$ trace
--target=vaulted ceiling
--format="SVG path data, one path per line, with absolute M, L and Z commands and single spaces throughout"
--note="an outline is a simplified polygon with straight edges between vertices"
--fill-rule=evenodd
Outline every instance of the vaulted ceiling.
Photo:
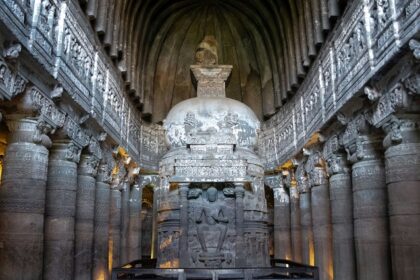
M 181 101 L 195 96 L 195 90 L 191 81 L 189 66 L 194 63 L 194 56 L 196 48 L 205 35 L 214 35 L 218 43 L 219 64 L 230 64 L 234 66 L 231 78 L 227 88 L 227 96 L 241 101 L 250 106 L 261 119 L 269 117 L 281 107 L 299 86 L 316 54 L 343 8 L 346 1 L 337 0 L 140 0 L 80 0 L 81 6 L 85 11 L 105 48 L 116 64 L 126 84 L 128 94 L 135 100 L 145 119 L 149 119 L 156 123 L 162 121 L 172 106 Z

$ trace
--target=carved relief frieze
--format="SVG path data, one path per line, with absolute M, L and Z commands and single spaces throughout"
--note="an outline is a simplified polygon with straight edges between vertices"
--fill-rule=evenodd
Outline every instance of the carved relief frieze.
M 71 9 L 66 9 L 65 14 L 62 32 L 62 43 L 57 45 L 57 50 L 58 60 L 56 63 L 58 78 L 63 85 L 67 85 L 66 88 L 72 88 L 68 92 L 74 100 L 80 104 L 86 111 L 90 111 L 91 96 L 93 76 L 95 49 L 89 38 L 73 15 Z
M 303 107 L 305 117 L 306 131 L 307 135 L 310 136 L 322 122 L 323 108 L 321 92 L 319 81 L 319 79 L 314 79 L 312 84 L 310 86 L 309 92 L 305 99 Z
M 393 17 L 393 12 L 395 9 L 393 1 L 385 0 L 375 0 L 368 4 L 369 22 L 369 26 L 371 37 L 372 43 L 373 41 L 372 49 L 375 56 L 375 63 L 377 64 L 383 59 L 383 55 L 388 46 L 393 43 L 395 38 L 394 33 L 393 26 L 391 25 Z
M 123 100 L 122 94 L 120 90 L 121 88 L 118 84 L 116 80 L 111 77 L 110 76 L 108 81 L 109 85 L 104 98 L 104 102 L 103 121 L 109 125 L 109 129 L 113 129 L 114 137 L 118 139 L 121 125 L 121 115 L 123 108 Z
M 32 21 L 34 25 L 31 31 L 31 42 L 33 45 L 33 51 L 37 54 L 42 55 L 45 61 L 48 61 L 48 67 L 53 67 L 56 51 L 56 46 L 58 46 L 58 36 L 59 34 L 58 25 L 60 10 L 60 5 L 62 1 L 58 0 L 42 0 L 38 2 L 37 1 L 37 5 L 34 9 L 34 13 Z
M 336 66 L 334 60 L 334 52 L 332 48 L 330 48 L 321 59 L 320 75 L 320 79 L 321 89 L 323 91 L 324 101 L 324 105 L 323 118 L 330 112 L 334 111 L 336 107 L 337 102 L 336 97 L 335 87 L 336 81 Z
M 91 114 L 97 118 L 101 118 L 103 113 L 104 100 L 107 90 L 108 86 L 108 81 L 109 71 L 105 63 L 102 59 L 98 51 L 95 55 L 94 71 L 92 95 L 91 106 Z
M 32 17 L 33 12 L 33 8 L 31 4 L 34 1 L 26 0 L 0 0 L 0 10 L 8 14 L 13 15 L 10 19 L 12 23 L 20 33 L 19 35 L 24 36 L 22 37 L 27 37 L 29 30 L 31 22 L 30 20 Z
M 396 19 L 398 23 L 399 28 L 399 32 L 398 36 L 401 41 L 401 44 L 403 44 L 411 39 L 418 31 L 418 26 L 417 22 L 420 15 L 420 0 L 398 0 L 396 3 Z
M 353 15 L 346 24 L 346 30 L 343 25 L 341 36 L 336 39 L 335 47 L 336 51 L 337 71 L 337 78 L 339 82 L 346 80 L 350 71 L 358 62 L 360 57 L 366 52 L 368 47 L 367 43 L 366 32 L 366 25 L 363 14 L 363 5 L 358 5 L 353 12 Z

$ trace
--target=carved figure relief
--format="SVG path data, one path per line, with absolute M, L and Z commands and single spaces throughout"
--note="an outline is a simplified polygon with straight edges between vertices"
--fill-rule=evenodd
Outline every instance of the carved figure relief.
M 229 195 L 229 190 L 225 196 L 224 189 L 220 190 L 213 184 L 204 184 L 205 189 L 194 188 L 190 190 L 188 195 L 189 203 L 189 250 L 191 253 L 191 262 L 194 267 L 208 267 L 212 268 L 233 267 L 233 259 L 235 254 L 234 247 L 235 238 L 234 219 L 234 198 Z

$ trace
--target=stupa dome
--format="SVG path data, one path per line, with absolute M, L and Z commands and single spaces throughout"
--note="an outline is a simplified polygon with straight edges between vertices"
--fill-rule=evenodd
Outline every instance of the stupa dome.
M 254 112 L 245 104 L 235 100 L 221 96 L 200 96 L 198 97 L 189 99 L 179 103 L 170 110 L 164 123 L 164 127 L 166 131 L 167 142 L 170 148 L 182 147 L 191 144 L 213 144 L 217 145 L 228 144 L 233 144 L 239 147 L 252 148 L 256 146 L 258 133 L 260 126 L 260 122 Z

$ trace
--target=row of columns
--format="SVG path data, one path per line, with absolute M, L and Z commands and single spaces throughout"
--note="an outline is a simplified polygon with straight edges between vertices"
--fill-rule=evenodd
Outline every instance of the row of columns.
M 385 135 L 378 129 L 370 124 L 364 116 L 359 116 L 349 123 L 342 133 L 333 135 L 324 143 L 303 152 L 303 158 L 294 173 L 297 185 L 289 184 L 290 201 L 281 183 L 278 188 L 274 188 L 274 218 L 275 258 L 291 259 L 287 256 L 292 252 L 291 260 L 318 266 L 320 270 L 320 279 L 360 280 L 407 279 L 417 279 L 420 275 L 420 267 L 416 262 L 420 257 L 420 143 L 419 117 L 413 115 L 405 119 L 394 117 L 382 126 Z
M 53 142 L 47 134 L 54 128 L 39 119 L 16 115 L 7 117 L 7 124 L 10 132 L 4 158 L 3 175 L 0 191 L 0 279 L 107 279 L 109 275 L 109 255 L 112 251 L 112 267 L 141 258 L 141 187 L 131 184 L 126 178 L 115 185 L 110 176 L 111 169 L 109 164 L 89 152 L 81 154 L 81 148 L 74 141 L 62 136 L 60 132 L 55 132 Z M 111 243 L 113 250 L 108 250 Z

